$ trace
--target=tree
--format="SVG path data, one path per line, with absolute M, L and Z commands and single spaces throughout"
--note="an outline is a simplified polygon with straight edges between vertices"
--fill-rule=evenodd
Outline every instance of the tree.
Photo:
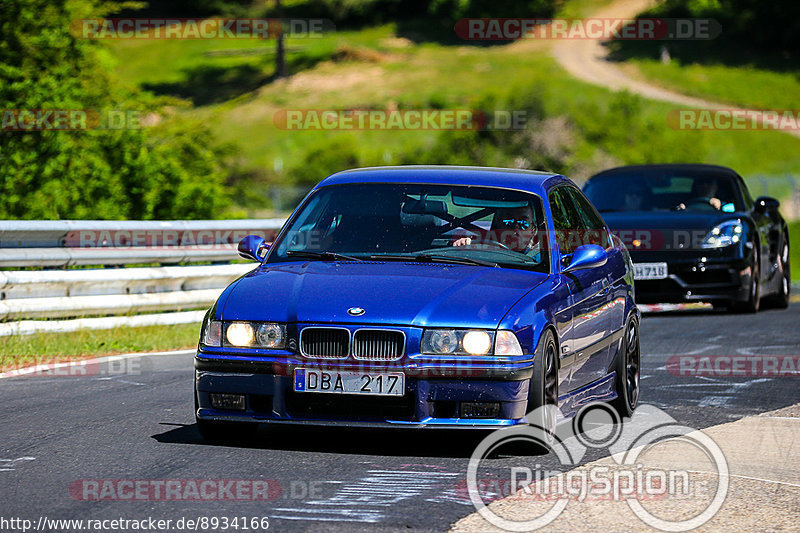
M 119 128 L 54 131 L 46 128 L 30 131 L 0 131 L 0 218 L 25 219 L 91 218 L 112 219 L 137 218 L 199 218 L 221 216 L 227 203 L 224 186 L 229 170 L 224 163 L 226 151 L 214 145 L 206 127 L 163 117 L 159 110 L 160 102 L 149 95 L 122 88 L 111 72 L 113 60 L 102 44 L 70 34 L 70 23 L 76 20 L 101 17 L 110 13 L 109 5 L 90 0 L 2 0 L 0 6 L 0 108 L 6 118 L 14 116 L 10 110 L 89 110 L 90 116 L 106 117 L 111 109 L 133 116 L 149 116 L 160 125 L 150 128 L 131 122 Z

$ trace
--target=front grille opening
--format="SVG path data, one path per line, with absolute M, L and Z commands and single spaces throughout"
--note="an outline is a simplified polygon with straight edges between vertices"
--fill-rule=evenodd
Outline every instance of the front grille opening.
M 457 409 L 458 403 L 454 401 L 434 401 L 433 404 L 432 416 L 435 418 L 458 418 L 458 411 Z
M 300 344 L 301 352 L 304 356 L 314 358 L 346 358 L 349 351 L 349 339 L 350 335 L 348 330 L 335 328 L 304 328 L 301 332 L 301 339 Z
M 250 408 L 253 412 L 267 414 L 272 413 L 273 409 L 273 395 L 258 395 L 254 394 L 249 396 L 249 400 Z
M 366 398 L 356 395 L 343 395 L 304 393 L 289 391 L 286 396 L 286 406 L 287 412 L 291 418 L 317 420 L 349 420 L 379 422 L 390 420 L 412 421 L 415 413 L 414 397 L 410 394 L 400 397 L 372 397 Z
M 403 355 L 405 338 L 401 331 L 383 330 L 375 330 L 363 329 L 355 332 L 353 343 L 353 354 L 354 358 L 364 360 L 373 360 L 384 361 L 400 359 Z

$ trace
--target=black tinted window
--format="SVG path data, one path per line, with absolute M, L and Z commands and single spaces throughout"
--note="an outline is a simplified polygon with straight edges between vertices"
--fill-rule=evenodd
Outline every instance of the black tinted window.
M 600 212 L 627 211 L 716 211 L 731 212 L 744 210 L 743 198 L 737 181 L 732 176 L 709 170 L 637 169 L 627 173 L 598 176 L 589 180 L 584 188 L 584 192 L 591 202 Z

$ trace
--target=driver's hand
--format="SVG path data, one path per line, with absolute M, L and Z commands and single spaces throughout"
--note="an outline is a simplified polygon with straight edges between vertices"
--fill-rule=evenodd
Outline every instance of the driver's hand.
M 463 246 L 467 246 L 471 245 L 472 241 L 473 240 L 469 237 L 462 237 L 453 242 L 453 246 L 458 247 Z
M 718 210 L 720 210 L 722 204 L 720 199 L 716 198 L 710 198 L 709 200 L 709 204 L 713 207 Z

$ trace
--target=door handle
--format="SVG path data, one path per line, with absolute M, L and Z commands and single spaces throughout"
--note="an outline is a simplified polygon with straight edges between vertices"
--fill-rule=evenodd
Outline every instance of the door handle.
M 611 290 L 611 285 L 608 278 L 604 278 L 603 277 L 601 294 L 603 295 L 608 294 Z

